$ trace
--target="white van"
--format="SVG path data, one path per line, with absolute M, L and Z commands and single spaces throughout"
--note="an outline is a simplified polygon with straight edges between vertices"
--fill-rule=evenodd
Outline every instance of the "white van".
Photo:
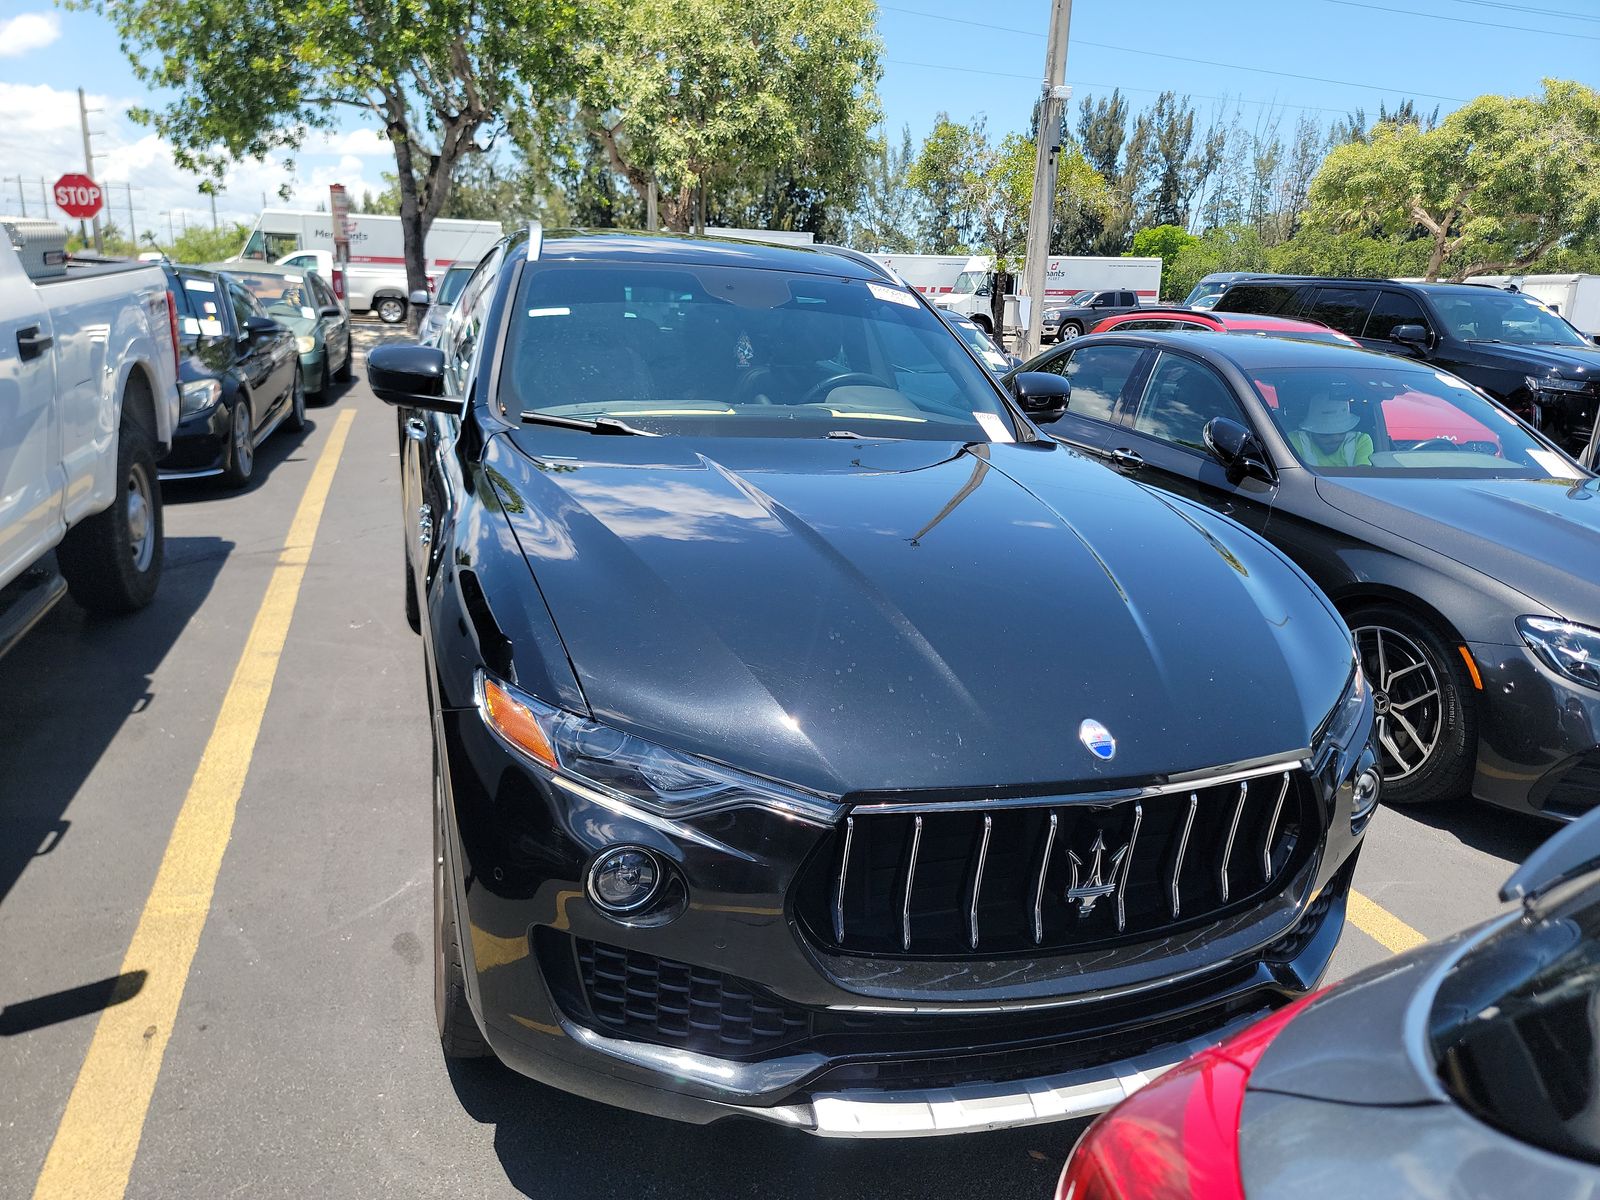
M 307 210 L 269 209 L 262 212 L 237 258 L 279 263 L 306 269 L 322 269 L 351 311 L 372 311 L 387 324 L 404 322 L 408 309 L 403 237 L 399 216 L 350 214 L 350 258 L 348 278 L 338 278 L 329 269 L 335 247 L 332 214 Z M 432 223 L 425 242 L 426 267 L 431 281 L 456 262 L 477 262 L 503 234 L 499 222 L 440 218 Z

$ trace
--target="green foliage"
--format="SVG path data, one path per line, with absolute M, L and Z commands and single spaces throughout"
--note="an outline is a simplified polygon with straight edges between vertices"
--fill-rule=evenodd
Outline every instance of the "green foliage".
M 187 263 L 208 263 L 222 261 L 239 252 L 249 235 L 251 228 L 249 224 L 228 222 L 213 230 L 210 226 L 194 225 L 179 233 L 167 254 L 176 261 Z
M 1173 269 L 1179 255 L 1185 250 L 1197 244 L 1201 240 L 1190 234 L 1180 226 L 1172 224 L 1164 224 L 1138 231 L 1133 237 L 1129 255 L 1137 257 L 1158 257 L 1162 259 L 1164 281 Z
M 1388 237 L 1372 237 L 1312 225 L 1303 229 L 1293 239 L 1268 249 L 1268 266 L 1275 273 L 1378 278 L 1420 276 L 1428 262 L 1429 243 L 1423 240 Z
M 1269 271 L 1267 250 L 1259 230 L 1247 224 L 1236 224 L 1209 229 L 1193 242 L 1179 250 L 1170 264 L 1164 262 L 1162 289 L 1165 298 L 1183 300 L 1202 277 L 1210 273 L 1228 271 Z
M 1318 217 L 1336 228 L 1400 237 L 1419 225 L 1429 238 L 1430 253 L 1423 267 L 1426 278 L 1521 271 L 1561 244 L 1600 227 L 1600 93 L 1577 83 L 1547 80 L 1540 98 L 1483 96 L 1447 116 L 1436 128 L 1424 131 L 1419 123 L 1379 124 L 1365 142 L 1350 142 L 1331 151 L 1311 187 L 1311 204 Z
M 612 166 L 642 196 L 652 181 L 659 185 L 661 221 L 670 229 L 687 230 L 695 223 L 697 203 L 707 191 L 732 184 L 785 194 L 795 208 L 794 193 L 809 190 L 849 208 L 879 115 L 876 93 L 879 51 L 873 0 L 630 0 L 605 7 L 597 37 L 580 51 L 579 113 L 604 145 Z
M 846 243 L 865 252 L 912 253 L 920 248 L 919 227 L 923 219 L 920 198 L 909 182 L 909 174 L 915 158 L 910 133 L 906 126 L 897 146 L 886 139 L 878 139 L 864 164 L 862 186 L 855 210 L 850 214 Z

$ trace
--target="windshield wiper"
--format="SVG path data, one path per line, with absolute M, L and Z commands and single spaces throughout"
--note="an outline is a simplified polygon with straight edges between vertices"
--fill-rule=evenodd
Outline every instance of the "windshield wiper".
M 585 431 L 594 434 L 613 435 L 661 436 L 658 434 L 636 428 L 614 418 L 606 417 L 591 419 L 569 417 L 529 410 L 521 412 L 521 420 L 525 423 L 539 424 Z

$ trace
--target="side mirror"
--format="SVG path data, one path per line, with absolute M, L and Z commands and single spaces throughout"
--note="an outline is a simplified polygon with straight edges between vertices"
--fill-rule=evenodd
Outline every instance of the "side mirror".
M 1395 327 L 1391 330 L 1390 340 L 1398 344 L 1404 345 L 1422 351 L 1429 349 L 1430 339 L 1427 329 L 1422 324 L 1403 324 Z
M 431 295 L 426 289 L 418 289 L 411 292 L 409 298 L 410 305 L 414 307 L 427 307 L 431 302 Z
M 411 343 L 382 345 L 371 350 L 367 357 L 368 383 L 378 398 L 392 405 L 458 415 L 462 409 L 462 400 L 445 394 L 445 354 L 437 347 Z
M 252 315 L 246 318 L 240 336 L 240 342 L 250 342 L 274 336 L 285 329 L 275 320 L 267 317 Z
M 1591 335 L 1591 340 L 1595 345 L 1600 346 L 1600 332 Z
M 1042 424 L 1057 421 L 1066 411 L 1070 400 L 1071 382 L 1063 376 L 1048 372 L 1022 371 L 1010 376 L 1009 387 L 1012 395 L 1027 415 L 1036 422 Z
M 1214 417 L 1205 425 L 1203 432 L 1203 439 L 1210 453 L 1227 471 L 1230 481 L 1237 482 L 1244 478 L 1253 478 L 1271 485 L 1277 483 L 1277 473 L 1268 462 L 1265 450 L 1253 432 L 1240 423 L 1225 417 Z
M 318 311 L 318 316 L 326 318 L 340 318 L 344 316 L 343 309 L 338 304 L 322 306 Z

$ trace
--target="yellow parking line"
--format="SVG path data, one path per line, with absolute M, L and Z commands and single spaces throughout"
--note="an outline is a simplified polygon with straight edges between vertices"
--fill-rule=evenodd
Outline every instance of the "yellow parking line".
M 112 1200 L 124 1194 L 157 1078 L 202 929 L 320 520 L 356 410 L 348 407 L 338 418 L 311 474 L 174 828 L 121 970 L 149 972 L 143 989 L 129 1001 L 103 1011 L 33 1193 L 35 1200 L 91 1197 Z
M 1428 938 L 1367 897 L 1352 889 L 1349 896 L 1347 913 L 1351 923 L 1393 953 L 1400 953 L 1425 943 Z

